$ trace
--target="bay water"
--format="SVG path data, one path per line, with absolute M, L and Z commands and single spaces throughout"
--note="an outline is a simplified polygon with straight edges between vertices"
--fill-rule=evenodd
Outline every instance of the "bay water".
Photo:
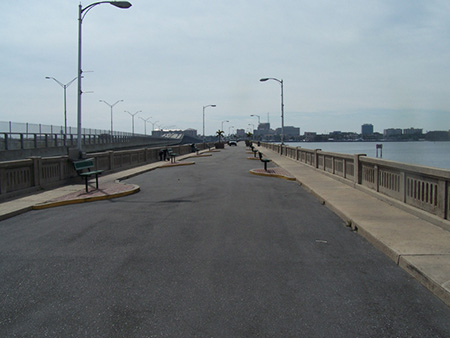
M 382 159 L 390 160 L 398 162 L 428 166 L 444 169 L 450 169 L 450 141 L 444 141 L 435 142 L 429 141 L 416 141 L 414 142 L 286 142 L 287 146 L 297 147 L 297 146 L 308 149 L 320 149 L 324 151 L 348 154 L 365 154 L 370 157 L 376 157 L 376 144 L 383 144 L 382 153 Z M 380 149 L 377 154 L 380 158 Z

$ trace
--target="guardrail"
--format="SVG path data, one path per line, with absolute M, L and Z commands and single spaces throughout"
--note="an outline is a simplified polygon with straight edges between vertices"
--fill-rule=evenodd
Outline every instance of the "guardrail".
M 368 157 L 364 154 L 356 154 L 352 155 L 322 151 L 318 149 L 312 150 L 299 147 L 290 147 L 285 145 L 261 142 L 261 146 L 325 172 L 351 184 L 362 186 L 406 204 L 420 209 L 445 219 L 450 219 L 450 170 L 414 165 Z
M 48 189 L 70 183 L 77 179 L 77 175 L 73 168 L 68 156 L 58 156 L 56 157 L 34 157 L 22 160 L 0 162 L 0 200 L 37 191 L 44 189 Z M 104 170 L 105 174 L 159 161 L 159 150 L 167 148 L 165 147 L 144 148 L 140 149 L 117 151 L 110 151 L 86 154 L 90 158 L 94 158 L 96 169 Z M 192 152 L 191 145 L 172 145 L 171 147 L 176 154 L 184 155 Z M 213 147 L 213 143 L 201 143 L 195 145 L 198 149 L 202 150 L 209 147 Z

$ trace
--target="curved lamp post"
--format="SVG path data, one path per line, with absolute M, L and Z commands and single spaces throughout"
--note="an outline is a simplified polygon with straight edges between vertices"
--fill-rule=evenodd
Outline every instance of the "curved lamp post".
M 140 112 L 141 112 L 143 111 L 138 111 L 133 114 L 128 111 L 123 111 L 126 112 L 132 117 L 132 134 L 134 137 L 135 132 L 134 134 L 134 116 Z
M 203 143 L 205 143 L 205 108 L 210 107 L 216 107 L 216 105 L 214 104 L 210 105 L 203 106 Z
M 283 79 L 279 80 L 275 78 L 261 78 L 260 81 L 263 82 L 267 81 L 268 80 L 273 80 L 279 82 L 281 86 L 281 144 L 284 144 L 284 110 L 283 91 Z
M 258 119 L 258 126 L 260 123 L 260 116 L 255 114 L 249 115 L 252 117 L 257 117 Z
M 229 120 L 225 120 L 225 121 L 222 121 L 221 124 L 221 129 L 223 132 L 223 125 L 226 121 L 227 122 L 228 124 Z
M 64 144 L 66 144 L 67 132 L 67 113 L 66 94 L 66 89 L 78 78 L 76 77 L 72 80 L 66 84 L 64 84 L 57 80 L 56 78 L 52 77 L 44 77 L 47 79 L 52 79 L 60 85 L 64 90 Z
M 80 157 L 82 148 L 81 143 L 81 135 L 82 121 L 81 117 L 82 115 L 81 106 L 82 84 L 81 86 L 82 70 L 82 64 L 81 60 L 82 52 L 82 23 L 87 13 L 94 7 L 100 4 L 107 3 L 122 9 L 126 9 L 132 6 L 130 2 L 126 1 L 99 1 L 91 4 L 83 8 L 81 4 L 79 4 L 78 27 L 78 71 L 77 69 L 78 77 L 78 89 L 77 112 L 77 149 L 79 152 Z
M 102 102 L 109 106 L 111 110 L 111 140 L 113 136 L 113 107 L 120 102 L 122 102 L 125 100 L 119 100 L 117 101 L 113 104 L 112 105 L 107 102 L 103 100 L 99 100 L 99 102 Z

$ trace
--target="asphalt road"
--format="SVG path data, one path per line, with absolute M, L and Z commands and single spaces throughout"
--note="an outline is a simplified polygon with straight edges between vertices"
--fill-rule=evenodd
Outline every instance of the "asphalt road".
M 133 178 L 127 181 L 141 186 L 141 193 L 119 199 L 34 211 L 0 222 L 0 337 L 51 337 L 191 337 L 450 337 L 450 309 L 360 236 L 347 228 L 340 219 L 293 181 L 250 175 L 249 169 L 263 167 L 261 162 L 248 160 L 243 145 L 226 149 L 209 157 L 195 159 L 196 165 L 159 169 Z

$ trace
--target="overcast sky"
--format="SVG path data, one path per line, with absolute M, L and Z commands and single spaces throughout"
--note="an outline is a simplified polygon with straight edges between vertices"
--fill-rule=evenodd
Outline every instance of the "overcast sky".
M 372 123 L 376 132 L 388 128 L 422 128 L 426 130 L 450 130 L 450 2 L 446 0 L 344 0 L 336 1 L 314 0 L 163 0 L 131 0 L 133 6 L 125 11 L 105 3 L 90 10 L 83 22 L 83 70 L 87 71 L 83 83 L 83 97 L 83 127 L 110 130 L 110 108 L 99 100 L 111 103 L 124 99 L 114 107 L 114 130 L 131 131 L 131 116 L 124 111 L 140 112 L 135 119 L 135 132 L 144 133 L 144 122 L 137 117 L 147 118 L 166 128 L 195 128 L 201 134 L 203 105 L 216 104 L 216 108 L 206 108 L 206 134 L 214 134 L 225 120 L 224 129 L 227 134 L 231 127 L 248 130 L 250 124 L 257 126 L 258 119 L 249 115 L 259 114 L 262 122 L 270 122 L 272 128 L 280 127 L 280 85 L 275 81 L 259 82 L 263 76 L 284 79 L 285 125 L 300 127 L 302 131 L 329 132 L 338 130 L 360 132 L 362 123 Z M 40 1 L 16 0 L 8 2 L 0 12 L 1 79 L 0 84 L 0 121 L 22 122 L 63 125 L 63 89 L 54 81 L 44 79 L 48 75 L 66 84 L 77 75 L 77 46 L 78 0 L 52 0 Z M 68 124 L 76 127 L 76 81 L 67 89 Z M 147 133 L 153 126 L 147 123 Z M 83 1 L 83 7 L 92 3 Z

